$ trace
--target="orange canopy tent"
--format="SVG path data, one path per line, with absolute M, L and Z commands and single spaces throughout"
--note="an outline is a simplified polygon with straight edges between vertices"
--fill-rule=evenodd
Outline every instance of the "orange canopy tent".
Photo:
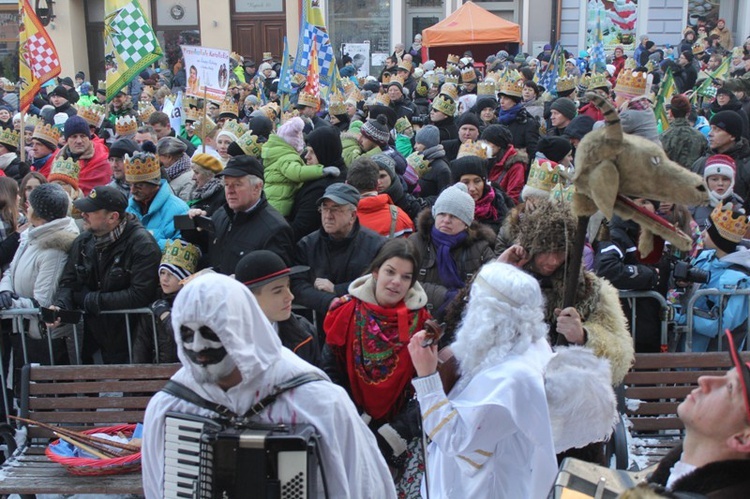
M 469 1 L 444 20 L 422 31 L 423 46 L 428 47 L 458 46 L 465 45 L 514 43 L 521 43 L 520 26 L 497 16 L 470 1 Z

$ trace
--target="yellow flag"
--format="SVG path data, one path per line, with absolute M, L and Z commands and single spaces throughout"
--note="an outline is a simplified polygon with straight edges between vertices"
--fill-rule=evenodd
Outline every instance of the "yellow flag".
M 61 73 L 61 66 L 55 46 L 30 5 L 28 0 L 19 0 L 19 17 L 21 21 L 19 27 L 19 76 L 20 96 L 19 109 L 23 112 L 27 111 L 35 96 L 43 84 Z

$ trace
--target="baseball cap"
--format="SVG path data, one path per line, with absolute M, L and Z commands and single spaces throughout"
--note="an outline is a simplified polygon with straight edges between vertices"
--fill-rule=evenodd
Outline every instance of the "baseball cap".
M 99 186 L 92 189 L 87 197 L 74 201 L 73 205 L 82 212 L 91 212 L 103 209 L 110 211 L 123 212 L 127 207 L 128 201 L 125 195 L 115 187 L 109 186 Z
M 357 206 L 360 199 L 359 191 L 354 187 L 348 184 L 338 182 L 330 185 L 329 185 L 322 196 L 317 201 L 316 203 L 319 207 L 326 198 L 340 205 L 346 204 L 350 204 Z
M 264 179 L 263 167 L 259 161 L 255 157 L 247 155 L 240 155 L 231 158 L 227 163 L 224 169 L 220 174 L 221 176 L 236 177 L 243 177 L 247 175 L 253 175 L 261 179 Z
M 732 335 L 729 330 L 726 330 L 726 336 L 729 343 L 729 349 L 732 362 L 737 371 L 740 382 L 742 386 L 742 391 L 746 413 L 746 417 L 750 420 L 750 362 L 743 362 L 741 360 Z

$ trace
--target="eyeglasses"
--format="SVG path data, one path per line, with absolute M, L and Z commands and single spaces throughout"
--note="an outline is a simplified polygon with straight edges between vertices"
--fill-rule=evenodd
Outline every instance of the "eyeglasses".
M 318 207 L 318 212 L 324 214 L 329 213 L 335 216 L 337 216 L 348 211 L 347 207 L 338 205 L 339 206 L 330 207 L 322 206 L 322 205 Z

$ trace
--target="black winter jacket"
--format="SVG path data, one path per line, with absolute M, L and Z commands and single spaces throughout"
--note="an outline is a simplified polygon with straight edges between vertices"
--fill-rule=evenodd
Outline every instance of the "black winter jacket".
M 86 331 L 91 334 L 101 348 L 105 363 L 127 363 L 129 359 L 125 321 L 121 315 L 100 315 L 100 311 L 142 308 L 150 305 L 156 297 L 158 286 L 158 269 L 161 259 L 161 252 L 156 241 L 134 216 L 127 214 L 128 220 L 121 236 L 113 243 L 102 251 L 95 249 L 95 239 L 92 233 L 87 231 L 79 235 L 73 243 L 60 280 L 60 284 L 54 303 L 60 308 L 70 310 L 84 310 Z M 144 316 L 130 316 L 131 332 L 136 337 Z
M 513 137 L 513 144 L 516 149 L 525 149 L 530 162 L 533 161 L 537 148 L 537 144 L 540 137 L 538 120 L 525 109 L 521 109 L 518 113 L 514 121 L 507 125 L 510 130 Z
M 292 278 L 292 287 L 296 303 L 314 310 L 318 315 L 318 321 L 321 322 L 334 298 L 345 295 L 351 282 L 365 273 L 376 255 L 385 241 L 384 237 L 369 229 L 362 227 L 357 220 L 351 233 L 342 240 L 333 240 L 322 228 L 304 237 L 298 242 L 293 264 L 309 266 L 311 270 L 308 274 L 301 274 Z M 317 290 L 313 285 L 316 278 L 324 278 L 330 280 L 335 286 L 333 293 Z

